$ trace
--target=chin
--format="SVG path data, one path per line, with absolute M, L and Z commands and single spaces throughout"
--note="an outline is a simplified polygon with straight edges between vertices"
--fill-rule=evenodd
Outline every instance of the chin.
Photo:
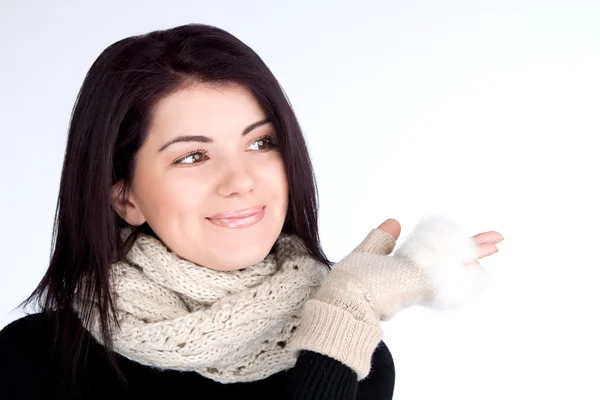
M 272 243 L 264 238 L 261 243 L 250 243 L 232 248 L 228 246 L 220 249 L 216 255 L 218 257 L 212 265 L 218 267 L 214 269 L 225 271 L 229 271 L 245 269 L 262 261 L 267 257 L 272 247 Z
M 212 262 L 209 263 L 211 269 L 223 271 L 232 271 L 244 269 L 263 261 L 268 255 L 281 232 L 285 218 L 285 210 L 282 210 L 281 215 L 277 213 L 273 214 L 274 209 L 267 207 L 267 212 L 264 218 L 255 225 L 247 228 L 230 229 L 218 227 L 210 226 L 211 231 L 215 233 L 211 238 L 210 252 L 212 256 Z
M 233 258 L 229 258 L 225 260 L 220 260 L 220 262 L 215 263 L 213 269 L 223 271 L 233 271 L 245 269 L 254 265 L 262 261 L 268 254 L 268 249 L 263 256 L 260 256 L 251 258 L 247 257 Z

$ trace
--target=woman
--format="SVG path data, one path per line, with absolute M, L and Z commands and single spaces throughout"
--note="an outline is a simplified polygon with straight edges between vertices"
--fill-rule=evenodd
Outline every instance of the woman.
M 422 222 L 403 246 L 390 256 L 401 229 L 395 220 L 387 220 L 334 268 L 321 250 L 317 227 L 317 197 L 311 164 L 299 124 L 276 79 L 256 53 L 232 35 L 215 27 L 193 24 L 121 40 L 108 47 L 93 64 L 84 81 L 73 110 L 61 180 L 50 265 L 41 282 L 24 304 L 38 301 L 42 311 L 15 321 L 0 332 L 2 390 L 13 398 L 181 398 L 188 396 L 225 399 L 256 395 L 264 399 L 392 399 L 395 365 L 381 338 L 380 322 L 415 302 L 439 308 L 458 305 L 464 298 L 469 275 L 465 263 L 494 253 L 501 236 L 495 231 L 468 238 L 442 217 Z

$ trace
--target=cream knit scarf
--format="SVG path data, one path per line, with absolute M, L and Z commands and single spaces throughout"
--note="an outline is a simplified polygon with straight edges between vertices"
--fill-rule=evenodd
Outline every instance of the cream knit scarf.
M 122 328 L 114 330 L 112 350 L 139 363 L 164 369 L 195 371 L 204 376 L 223 383 L 255 381 L 294 366 L 297 358 L 286 344 L 299 324 L 301 312 L 306 301 L 313 298 L 327 274 L 327 268 L 312 258 L 297 237 L 282 233 L 275 244 L 274 251 L 259 263 L 243 270 L 225 272 L 212 270 L 184 260 L 170 251 L 158 240 L 145 234 L 138 238 L 124 260 L 113 265 L 113 280 L 117 303 L 117 316 Z M 86 328 L 102 344 L 95 314 Z

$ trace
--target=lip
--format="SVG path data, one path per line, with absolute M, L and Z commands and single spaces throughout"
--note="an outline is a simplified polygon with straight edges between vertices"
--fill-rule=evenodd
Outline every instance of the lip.
M 215 214 L 218 216 L 227 215 L 229 216 L 236 215 L 238 216 L 232 217 L 220 218 L 208 217 L 207 220 L 215 225 L 228 228 L 240 228 L 252 226 L 262 220 L 265 214 L 265 205 L 260 207 L 253 207 L 249 209 L 239 210 L 219 214 Z
M 242 218 L 247 217 L 260 212 L 266 206 L 256 206 L 244 209 L 236 210 L 231 210 L 221 213 L 210 216 L 208 219 L 213 220 L 225 219 Z

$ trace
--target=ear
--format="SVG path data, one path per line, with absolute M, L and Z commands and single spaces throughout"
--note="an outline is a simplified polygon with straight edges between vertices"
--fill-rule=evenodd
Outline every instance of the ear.
M 123 182 L 120 181 L 111 187 L 111 205 L 118 215 L 129 224 L 133 226 L 138 226 L 143 224 L 146 220 L 134 196 L 129 189 L 125 187 Z

